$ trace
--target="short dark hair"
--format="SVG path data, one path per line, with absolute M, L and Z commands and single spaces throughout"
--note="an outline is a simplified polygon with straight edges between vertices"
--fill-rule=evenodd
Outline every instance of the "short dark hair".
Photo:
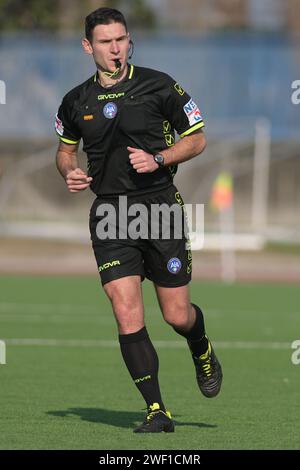
M 99 8 L 88 15 L 85 20 L 85 32 L 86 38 L 90 41 L 92 40 L 92 36 L 94 28 L 99 24 L 104 24 L 106 25 L 114 22 L 123 24 L 127 33 L 127 26 L 126 21 L 122 13 L 116 9 L 103 7 Z

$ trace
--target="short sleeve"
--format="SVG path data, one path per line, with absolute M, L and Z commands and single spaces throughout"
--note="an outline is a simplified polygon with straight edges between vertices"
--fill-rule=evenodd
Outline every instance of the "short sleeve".
M 62 142 L 70 144 L 77 144 L 80 140 L 81 136 L 79 131 L 74 121 L 74 117 L 72 111 L 71 103 L 70 103 L 64 98 L 60 106 L 55 118 L 55 130 L 59 137 Z
M 163 111 L 168 120 L 181 138 L 192 133 L 193 132 L 204 127 L 204 122 L 199 107 L 189 95 L 185 91 L 181 86 L 170 77 L 169 76 L 164 93 L 164 98 Z

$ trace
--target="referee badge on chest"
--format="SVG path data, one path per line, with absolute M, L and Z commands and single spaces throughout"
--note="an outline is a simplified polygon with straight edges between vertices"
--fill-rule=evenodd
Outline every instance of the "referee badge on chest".
M 117 105 L 113 102 L 109 102 L 104 106 L 103 111 L 104 116 L 108 119 L 113 119 L 116 115 L 118 110 Z

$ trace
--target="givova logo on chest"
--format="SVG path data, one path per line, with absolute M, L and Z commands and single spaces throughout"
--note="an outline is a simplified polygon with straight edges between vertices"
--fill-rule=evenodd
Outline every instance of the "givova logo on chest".
M 126 95 L 125 94 L 124 92 L 121 92 L 117 93 L 113 93 L 98 95 L 98 100 L 102 101 L 103 100 L 113 99 L 117 99 L 122 97 Z

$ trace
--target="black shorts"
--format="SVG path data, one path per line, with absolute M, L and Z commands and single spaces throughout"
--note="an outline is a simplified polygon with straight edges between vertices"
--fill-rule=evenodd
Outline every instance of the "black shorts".
M 142 280 L 146 277 L 157 285 L 165 287 L 179 287 L 187 284 L 191 281 L 192 258 L 187 230 L 187 223 L 182 199 L 174 184 L 166 189 L 142 195 L 123 198 L 121 205 L 119 198 L 107 198 L 97 197 L 92 205 L 90 212 L 90 229 L 92 244 L 102 284 L 130 275 L 140 275 Z M 158 204 L 163 210 L 163 215 L 158 216 Z M 174 212 L 169 210 L 172 205 Z

